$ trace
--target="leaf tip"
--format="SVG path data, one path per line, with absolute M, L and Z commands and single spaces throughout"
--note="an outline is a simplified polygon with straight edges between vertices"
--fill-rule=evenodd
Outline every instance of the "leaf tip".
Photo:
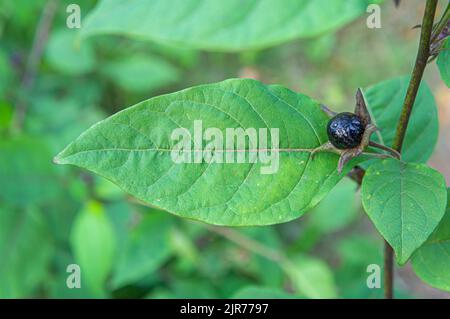
M 52 162 L 55 164 L 59 164 L 59 165 L 63 164 L 67 164 L 68 163 L 65 158 L 64 154 L 66 150 L 65 148 L 64 150 L 59 153 L 55 156 L 53 157 Z
M 61 158 L 59 157 L 59 153 L 58 155 L 54 156 L 52 160 L 53 163 L 56 164 L 63 164 Z

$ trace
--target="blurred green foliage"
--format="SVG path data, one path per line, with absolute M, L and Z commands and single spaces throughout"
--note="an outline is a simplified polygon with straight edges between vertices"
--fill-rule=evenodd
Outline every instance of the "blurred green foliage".
M 354 89 L 409 71 L 414 56 L 415 38 L 405 38 L 400 31 L 411 26 L 391 20 L 382 31 L 368 30 L 363 17 L 336 34 L 326 34 L 306 40 L 299 40 L 273 48 L 230 54 L 190 50 L 166 45 L 127 39 L 120 36 L 101 36 L 81 42 L 74 41 L 77 31 L 65 27 L 67 0 L 59 2 L 44 52 L 31 86 L 25 88 L 22 81 L 38 23 L 46 1 L 5 0 L 0 3 L 0 298 L 32 297 L 55 298 L 108 297 L 142 298 L 279 297 L 381 297 L 382 291 L 368 289 L 365 283 L 369 263 L 381 264 L 381 240 L 373 232 L 362 214 L 353 183 L 345 180 L 312 212 L 298 220 L 277 226 L 228 229 L 227 237 L 202 224 L 184 220 L 142 205 L 105 180 L 75 168 L 54 166 L 52 156 L 85 129 L 106 116 L 144 99 L 194 85 L 240 76 L 254 76 L 271 83 L 280 83 L 320 100 L 336 109 L 352 109 Z M 81 289 L 69 289 L 66 284 L 69 264 L 81 265 Z M 287 265 L 266 256 L 246 244 L 248 240 L 286 255 Z M 25 120 L 18 129 L 15 125 L 16 107 L 19 102 L 26 106 Z M 96 1 L 77 1 L 84 17 L 94 6 Z M 394 6 L 386 4 L 386 15 Z

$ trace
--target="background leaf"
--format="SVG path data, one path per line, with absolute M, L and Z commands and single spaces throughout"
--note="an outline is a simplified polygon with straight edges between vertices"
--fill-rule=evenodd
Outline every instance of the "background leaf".
M 59 71 L 66 74 L 73 75 L 77 75 L 84 74 L 93 70 L 95 66 L 96 62 L 95 54 L 90 42 L 86 41 L 80 42 L 76 42 L 76 31 L 65 28 L 53 32 L 50 38 L 46 51 L 46 58 L 48 63 Z
M 49 232 L 44 218 L 44 214 L 35 209 L 29 208 L 21 210 L 17 210 L 6 207 L 0 207 L 0 298 L 27 298 L 37 293 L 38 285 L 43 281 L 50 266 L 51 259 L 54 250 Z M 38 243 L 39 247 L 35 247 Z
M 416 249 L 421 246 L 435 229 L 444 215 L 447 199 L 445 180 L 440 173 L 423 164 L 409 164 L 392 159 L 386 159 L 370 166 L 365 175 L 362 184 L 362 202 L 365 210 L 377 229 L 394 249 L 399 264 L 404 264 Z
M 447 38 L 441 52 L 439 54 L 436 62 L 440 72 L 441 76 L 442 79 L 447 86 L 448 87 L 450 87 L 450 37 L 448 38 Z
M 144 214 L 143 218 L 139 223 L 129 234 L 123 250 L 119 256 L 113 278 L 113 285 L 117 287 L 139 280 L 155 271 L 158 267 L 170 257 L 171 251 L 171 246 L 169 240 L 169 235 L 172 222 L 172 218 L 163 212 L 153 210 Z
M 116 243 L 113 227 L 106 214 L 101 204 L 96 202 L 90 202 L 78 216 L 74 222 L 71 237 L 71 242 L 75 257 L 76 262 L 80 267 L 81 271 L 82 285 L 86 284 L 95 297 L 105 297 L 105 286 L 106 280 L 113 266 Z
M 426 83 L 422 81 L 413 107 L 402 150 L 402 159 L 407 162 L 427 162 L 433 152 L 438 136 L 438 121 L 437 108 L 432 94 Z M 392 146 L 396 132 L 397 123 L 400 115 L 409 82 L 409 77 L 401 77 L 381 82 L 364 90 L 364 95 L 368 105 L 373 121 L 380 129 L 380 131 L 372 135 L 374 141 L 379 142 L 388 146 Z
M 296 243 L 296 248 L 306 252 L 313 247 L 326 236 L 346 228 L 353 222 L 359 214 L 360 202 L 360 198 L 357 193 L 357 185 L 349 179 L 345 178 L 340 181 L 314 209 L 306 217 L 302 224 L 303 228 L 299 238 Z
M 328 233 L 336 231 L 346 226 L 356 218 L 358 211 L 358 205 L 355 194 L 357 190 L 357 184 L 349 179 L 342 179 L 330 192 L 318 205 L 311 214 L 308 222 L 308 226 L 322 233 Z M 343 203 L 339 205 L 335 203 Z
M 59 193 L 59 186 L 55 179 L 57 175 L 51 161 L 51 154 L 45 142 L 37 139 L 26 137 L 18 137 L 14 139 L 0 141 L 0 201 L 7 204 L 20 206 L 37 205 L 58 197 Z
M 374 238 L 366 233 L 359 232 L 351 235 L 344 238 L 338 243 L 337 250 L 339 261 L 339 266 L 336 270 L 336 281 L 340 289 L 341 295 L 345 298 L 383 298 L 383 289 L 372 289 L 367 286 L 367 278 L 371 274 L 367 272 L 367 267 L 372 264 L 379 265 L 381 270 L 383 267 L 383 246 L 381 241 Z M 398 298 L 397 292 L 395 297 Z
M 58 155 L 55 161 L 61 164 L 74 164 L 91 170 L 109 179 L 136 197 L 181 216 L 224 225 L 262 225 L 284 222 L 302 215 L 321 200 L 343 175 L 338 175 L 336 167 L 338 156 L 332 153 L 321 152 L 311 160 L 309 150 L 327 142 L 326 127 L 328 118 L 316 102 L 308 97 L 291 91 L 280 86 L 266 86 L 254 80 L 238 79 L 196 87 L 144 101 L 97 124 L 83 134 Z M 279 151 L 279 166 L 276 174 L 261 174 L 262 163 L 189 163 L 175 164 L 169 154 L 175 143 L 170 137 L 173 130 L 182 126 L 192 132 L 195 119 L 201 119 L 203 128 L 213 127 L 219 129 L 225 137 L 225 128 L 279 128 L 279 149 L 306 149 L 299 152 Z M 269 148 L 271 139 L 268 132 Z
M 412 259 L 413 268 L 417 275 L 424 281 L 433 287 L 448 291 L 450 291 L 450 201 L 447 202 L 447 210 L 438 227 L 423 246 L 417 250 Z M 448 189 L 447 197 L 450 199 L 450 189 Z
M 110 61 L 106 63 L 101 67 L 101 71 L 104 76 L 111 80 L 123 89 L 132 92 L 146 92 L 148 93 L 163 87 L 174 83 L 178 81 L 180 77 L 179 71 L 173 66 L 164 60 L 156 56 L 148 55 L 134 55 L 130 57 L 122 57 L 114 61 Z
M 302 255 L 300 256 L 296 256 L 293 262 L 284 266 L 286 271 L 290 278 L 294 287 L 299 294 L 308 298 L 337 298 L 337 290 L 335 284 L 333 272 L 325 262 L 319 259 L 308 256 Z
M 186 47 L 214 50 L 232 51 L 268 47 L 300 37 L 311 37 L 340 27 L 366 12 L 367 6 L 371 3 L 380 1 L 358 0 L 349 0 L 345 1 L 337 0 L 264 0 L 252 1 L 230 0 L 223 2 L 212 0 L 197 1 L 191 0 L 153 0 L 150 6 L 147 0 L 136 0 L 131 3 L 127 1 L 101 1 L 93 11 L 88 16 L 82 30 L 84 36 L 107 33 L 112 34 L 118 34 L 147 39 L 157 42 L 173 43 Z

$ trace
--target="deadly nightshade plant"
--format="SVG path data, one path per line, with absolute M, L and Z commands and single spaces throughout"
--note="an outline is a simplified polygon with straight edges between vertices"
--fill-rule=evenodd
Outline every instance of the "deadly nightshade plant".
M 419 50 L 411 77 L 407 79 L 396 79 L 375 86 L 364 91 L 357 90 L 355 112 L 336 114 L 313 99 L 278 85 L 267 85 L 251 79 L 234 79 L 190 88 L 170 94 L 154 97 L 122 111 L 92 126 L 54 158 L 56 163 L 77 165 L 107 178 L 138 199 L 177 215 L 213 224 L 231 226 L 266 225 L 286 222 L 299 217 L 316 205 L 347 174 L 362 186 L 361 196 L 364 209 L 386 242 L 385 265 L 385 296 L 391 299 L 393 288 L 393 250 L 399 265 L 404 265 L 412 256 L 414 269 L 421 278 L 432 286 L 450 290 L 450 240 L 446 182 L 442 175 L 424 163 L 429 158 L 437 138 L 437 121 L 435 104 L 426 84 L 420 81 L 429 58 L 438 56 L 438 65 L 445 81 L 449 65 L 448 58 L 443 58 L 446 38 L 442 36 L 449 19 L 448 6 L 437 25 L 432 26 L 438 0 L 427 0 L 422 23 Z M 262 129 L 279 128 L 279 146 L 271 142 L 268 147 L 279 153 L 280 160 L 278 172 L 266 175 L 260 173 L 261 163 L 174 163 L 169 153 L 179 143 L 171 138 L 171 132 L 179 128 L 192 132 L 194 120 L 201 120 L 205 127 L 212 127 L 223 133 L 229 128 Z M 245 49 L 245 43 L 229 37 L 192 38 L 184 36 L 182 40 L 184 44 L 202 48 Z M 83 33 L 118 32 L 117 28 L 104 21 L 91 19 Z M 120 5 L 108 11 L 107 7 L 117 5 L 102 3 L 93 16 L 120 9 Z M 240 150 L 234 142 L 226 152 L 255 152 L 248 146 Z M 121 33 L 140 34 L 143 29 L 136 30 L 124 23 Z M 267 43 L 253 35 L 249 47 L 259 47 Z M 157 38 L 158 28 L 149 22 L 149 38 Z M 166 40 L 180 41 L 176 32 L 162 34 Z M 408 82 L 406 90 L 395 84 Z

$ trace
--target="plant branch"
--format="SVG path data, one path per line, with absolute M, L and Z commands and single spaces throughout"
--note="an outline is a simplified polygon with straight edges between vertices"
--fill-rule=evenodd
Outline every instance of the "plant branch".
M 438 22 L 433 30 L 431 41 L 432 42 L 436 41 L 439 36 L 445 27 L 447 26 L 450 19 L 450 2 L 449 2 L 439 22 Z
M 420 84 L 427 62 L 430 52 L 430 41 L 434 18 L 437 4 L 437 0 L 427 0 L 423 18 L 420 38 L 419 47 L 414 67 L 405 98 L 397 128 L 393 146 L 393 148 L 399 152 L 401 152 L 402 147 L 410 116 Z
M 247 237 L 232 229 L 225 227 L 214 226 L 206 224 L 203 225 L 210 231 L 219 235 L 233 242 L 247 250 L 266 258 L 272 261 L 277 262 L 281 262 L 285 260 L 285 256 L 277 251 L 259 243 L 259 242 Z
M 436 8 L 437 4 L 437 0 L 427 0 L 423 18 L 418 51 L 406 95 L 397 127 L 393 147 L 396 150 L 400 153 L 401 151 L 406 132 L 413 107 L 422 78 L 430 53 L 430 48 L 431 36 Z M 394 279 L 393 250 L 391 246 L 385 240 L 384 271 L 384 278 L 385 298 L 389 299 L 393 299 L 393 283 Z
M 384 295 L 385 299 L 393 299 L 394 297 L 393 293 L 394 277 L 394 268 L 393 270 L 394 262 L 394 253 L 392 248 L 389 243 L 385 240 L 384 243 Z
M 269 260 L 276 262 L 283 262 L 287 260 L 287 259 L 283 254 L 256 241 L 230 228 L 221 226 L 216 226 L 198 222 L 193 222 L 201 225 L 210 231 L 227 239 L 233 242 L 239 246 L 249 251 L 264 257 Z M 129 195 L 128 199 L 130 202 L 151 208 L 155 208 L 154 206 L 133 197 Z
M 16 104 L 14 122 L 14 127 L 19 130 L 22 128 L 27 110 L 27 102 L 24 100 L 26 95 L 33 85 L 46 43 L 47 43 L 49 33 L 51 28 L 58 4 L 58 0 L 49 0 L 42 11 L 38 25 L 35 33 L 31 51 L 28 58 L 24 74 L 18 92 L 18 96 L 16 100 Z

